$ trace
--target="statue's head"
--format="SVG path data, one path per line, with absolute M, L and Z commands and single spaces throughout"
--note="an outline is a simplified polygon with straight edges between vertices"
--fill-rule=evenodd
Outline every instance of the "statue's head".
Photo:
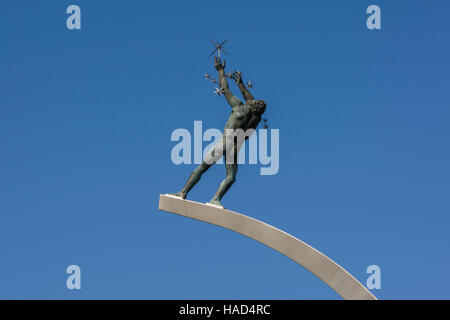
M 249 100 L 248 99 L 247 104 L 252 112 L 252 113 L 257 115 L 260 116 L 265 112 L 266 107 L 266 103 L 262 100 Z

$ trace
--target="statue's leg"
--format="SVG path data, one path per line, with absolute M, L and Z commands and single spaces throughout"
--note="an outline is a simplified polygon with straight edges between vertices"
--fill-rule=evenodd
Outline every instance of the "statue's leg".
M 221 139 L 206 155 L 202 163 L 195 169 L 194 169 L 184 187 L 180 192 L 173 194 L 174 195 L 185 199 L 187 195 L 190 191 L 199 181 L 201 177 L 217 160 L 221 158 L 224 152 L 223 144 Z
M 201 165 L 200 165 L 195 169 L 194 169 L 184 187 L 180 192 L 173 194 L 176 196 L 183 197 L 181 198 L 185 199 L 190 190 L 197 184 L 201 177 L 203 173 L 207 171 L 211 166 L 213 164 L 207 164 L 203 162 Z
M 224 207 L 223 206 L 220 201 L 231 186 L 235 181 L 236 180 L 237 168 L 238 167 L 237 163 L 235 164 L 226 164 L 226 177 L 221 183 L 216 193 L 210 202 L 210 204 L 216 205 L 222 207 Z
M 237 158 L 238 148 L 235 147 L 233 151 L 235 155 L 231 158 L 234 160 L 225 164 L 226 168 L 226 177 L 221 183 L 216 193 L 212 199 L 209 203 L 215 205 L 222 207 L 221 200 L 225 194 L 229 189 L 236 179 L 236 176 L 238 167 Z

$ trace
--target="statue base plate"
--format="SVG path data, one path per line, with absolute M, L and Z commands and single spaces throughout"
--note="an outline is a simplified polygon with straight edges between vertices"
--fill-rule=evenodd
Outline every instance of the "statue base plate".
M 176 196 L 165 194 L 167 195 L 160 195 L 159 209 L 165 211 L 219 226 L 236 232 L 253 239 L 281 253 L 307 269 L 323 281 L 345 299 L 358 300 L 376 300 L 375 296 L 355 278 L 343 268 L 335 262 L 317 250 L 295 237 L 283 231 L 256 219 L 213 205 L 204 204 L 188 200 Z

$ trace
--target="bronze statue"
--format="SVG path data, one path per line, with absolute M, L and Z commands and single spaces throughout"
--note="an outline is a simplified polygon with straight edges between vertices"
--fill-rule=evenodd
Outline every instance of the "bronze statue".
M 203 161 L 191 174 L 186 184 L 182 190 L 174 195 L 185 199 L 189 192 L 200 179 L 202 175 L 218 160 L 225 155 L 226 177 L 221 183 L 217 191 L 209 204 L 223 207 L 220 201 L 235 181 L 238 167 L 237 158 L 239 150 L 245 140 L 249 137 L 248 132 L 252 133 L 261 121 L 261 115 L 265 112 L 266 105 L 263 100 L 256 100 L 244 85 L 241 74 L 238 70 L 230 75 L 238 86 L 246 102 L 244 103 L 232 93 L 229 88 L 227 78 L 224 71 L 226 63 L 225 61 L 221 62 L 220 56 L 215 58 L 214 68 L 218 71 L 220 89 L 228 102 L 232 109 L 231 114 L 225 126 L 224 133 L 221 140 L 216 143 L 206 156 Z M 239 139 L 235 131 L 246 132 L 244 139 Z

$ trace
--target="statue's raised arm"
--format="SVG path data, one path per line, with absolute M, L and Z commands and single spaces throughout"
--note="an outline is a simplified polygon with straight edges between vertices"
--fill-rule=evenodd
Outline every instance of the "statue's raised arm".
M 225 71 L 224 71 L 226 64 L 225 60 L 221 62 L 220 58 L 215 57 L 215 61 L 214 65 L 216 70 L 218 71 L 219 81 L 219 85 L 220 85 L 227 100 L 231 107 L 234 108 L 237 106 L 242 104 L 241 100 L 235 96 L 233 94 L 229 88 L 227 79 L 225 75 Z
M 243 81 L 241 72 L 237 71 L 235 71 L 231 76 L 235 82 L 238 86 L 240 90 L 242 95 L 246 101 L 255 99 L 254 97 L 249 91 L 244 84 Z

